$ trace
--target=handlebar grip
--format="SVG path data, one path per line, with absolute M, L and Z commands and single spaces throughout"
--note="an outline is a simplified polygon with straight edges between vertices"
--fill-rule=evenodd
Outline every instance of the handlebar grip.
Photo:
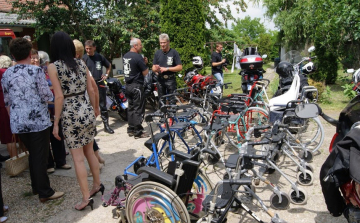
M 323 113 L 321 115 L 324 119 L 325 120 L 329 123 L 334 126 L 337 126 L 338 122 L 338 120 L 336 120 L 330 117 Z
M 263 130 L 271 128 L 271 126 L 269 125 L 262 125 L 258 126 L 256 126 L 255 125 L 254 130 Z
M 160 98 L 170 97 L 171 96 L 176 96 L 180 94 L 178 93 L 174 93 L 170 94 L 164 95 Z
M 225 184 L 227 183 L 231 185 L 251 185 L 252 181 L 253 180 L 249 177 L 245 177 L 241 179 L 234 179 L 236 180 L 232 179 L 224 180 L 223 183 Z
M 258 141 L 254 142 L 248 142 L 248 145 L 260 145 L 269 144 L 269 141 Z

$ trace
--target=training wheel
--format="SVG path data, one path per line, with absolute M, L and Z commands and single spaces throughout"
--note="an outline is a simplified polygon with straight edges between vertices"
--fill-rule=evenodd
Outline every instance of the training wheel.
M 312 184 L 314 179 L 312 172 L 308 170 L 306 170 L 305 173 L 305 175 L 302 171 L 298 172 L 297 176 L 297 180 L 300 185 L 308 186 Z
M 307 162 L 311 162 L 312 161 L 314 156 L 312 152 L 308 150 L 307 151 L 305 156 L 305 151 L 300 151 L 299 153 L 299 157 L 305 161 Z
M 276 194 L 275 193 L 271 195 L 270 200 L 271 207 L 278 210 L 285 210 L 289 208 L 290 203 L 290 199 L 289 195 L 286 194 L 281 192 L 281 196 L 282 200 L 280 204 L 279 201 L 279 196 Z
M 298 188 L 299 192 L 299 196 L 297 197 L 296 191 L 293 189 L 292 188 L 289 192 L 289 195 L 291 203 L 292 203 L 296 204 L 301 205 L 305 204 L 308 198 L 306 191 L 299 187 Z

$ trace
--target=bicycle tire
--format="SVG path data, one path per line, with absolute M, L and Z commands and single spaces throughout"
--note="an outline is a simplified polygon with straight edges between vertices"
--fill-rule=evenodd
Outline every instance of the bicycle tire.
M 240 136 L 244 139 L 247 131 L 248 131 L 251 126 L 256 126 L 268 124 L 269 119 L 269 115 L 268 111 L 259 107 L 249 107 L 244 116 L 239 119 L 238 124 L 239 132 Z

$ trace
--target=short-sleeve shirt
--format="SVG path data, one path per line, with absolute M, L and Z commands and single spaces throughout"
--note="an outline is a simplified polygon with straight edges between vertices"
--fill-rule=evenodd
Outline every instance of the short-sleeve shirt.
M 90 56 L 86 54 L 84 54 L 82 59 L 85 61 L 86 65 L 96 81 L 100 79 L 103 73 L 102 68 L 104 65 L 107 69 L 110 65 L 110 64 L 108 60 L 103 56 L 100 54 L 96 52 L 95 52 L 93 56 Z
M 50 120 L 47 101 L 52 101 L 54 96 L 49 87 L 42 69 L 38 66 L 21 64 L 18 64 L 7 69 L 3 75 L 1 82 L 4 94 L 4 98 L 5 106 L 10 106 L 10 123 L 12 134 L 24 133 L 37 132 L 44 130 L 52 125 Z
M 216 62 L 221 62 L 222 60 L 222 54 L 220 53 L 216 53 L 218 52 L 214 51 L 211 56 L 211 63 L 215 62 L 218 63 Z M 222 73 L 223 72 L 222 69 L 222 65 L 218 65 L 220 66 L 212 66 L 212 74 L 218 73 Z
M 139 84 L 143 85 L 144 83 L 144 77 L 142 73 L 144 71 L 148 68 L 145 63 L 143 58 L 140 54 L 133 52 L 128 52 L 123 56 L 124 72 L 125 80 L 126 84 L 138 83 Z
M 170 48 L 170 50 L 166 53 L 165 53 L 161 50 L 156 51 L 153 61 L 154 66 L 155 65 L 159 65 L 161 67 L 174 67 L 182 64 L 181 61 L 179 54 L 175 49 Z M 167 71 L 160 74 L 164 75 L 169 75 L 176 74 L 176 72 Z

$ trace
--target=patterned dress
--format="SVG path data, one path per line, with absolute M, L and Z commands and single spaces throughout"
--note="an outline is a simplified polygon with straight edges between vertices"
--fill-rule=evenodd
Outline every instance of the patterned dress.
M 94 139 L 95 128 L 96 124 L 94 111 L 90 103 L 89 99 L 85 94 L 87 84 L 86 69 L 85 63 L 79 59 L 75 59 L 79 68 L 78 74 L 69 69 L 62 61 L 55 61 L 54 64 L 56 66 L 60 83 L 64 96 L 64 102 L 61 116 L 62 128 L 66 144 L 69 149 L 74 149 L 79 148 L 93 141 Z

